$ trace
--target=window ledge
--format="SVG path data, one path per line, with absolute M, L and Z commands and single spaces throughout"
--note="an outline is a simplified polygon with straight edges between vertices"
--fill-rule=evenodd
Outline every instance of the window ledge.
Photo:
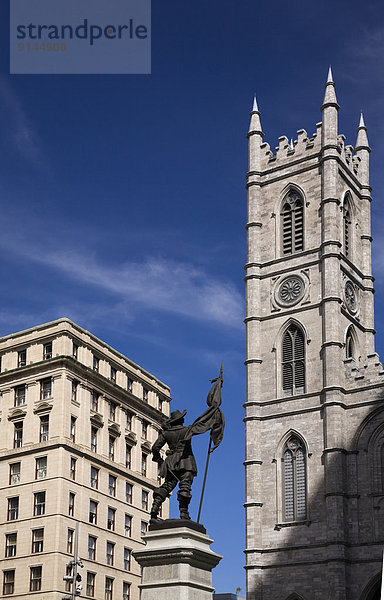
M 310 520 L 300 520 L 302 521 L 298 521 L 288 522 L 278 523 L 275 525 L 274 530 L 278 531 L 283 528 L 288 527 L 304 525 L 308 526 L 312 525 Z

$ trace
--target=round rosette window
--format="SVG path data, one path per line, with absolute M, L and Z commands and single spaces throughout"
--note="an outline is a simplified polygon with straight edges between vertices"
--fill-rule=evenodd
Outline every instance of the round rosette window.
M 282 281 L 278 288 L 275 296 L 278 303 L 283 306 L 291 306 L 299 302 L 303 298 L 305 291 L 305 286 L 303 281 L 298 275 L 294 275 L 286 278 Z
M 355 289 L 353 285 L 350 281 L 347 281 L 344 290 L 345 302 L 348 309 L 353 314 L 357 312 L 358 306 L 356 294 Z

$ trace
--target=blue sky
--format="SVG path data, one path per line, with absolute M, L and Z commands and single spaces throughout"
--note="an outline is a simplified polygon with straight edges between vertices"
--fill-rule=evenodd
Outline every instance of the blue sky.
M 313 0 L 269 3 L 252 0 L 219 0 L 184 2 L 173 0 L 152 1 L 152 75 L 9 76 L 8 2 L 0 4 L 0 196 L 2 301 L 0 311 L 0 330 L 2 335 L 63 316 L 69 317 L 170 384 L 175 408 L 187 408 L 189 421 L 203 411 L 210 381 L 224 361 L 223 409 L 228 423 L 223 445 L 213 454 L 202 520 L 215 541 L 213 548 L 225 557 L 213 575 L 218 593 L 244 588 L 243 449 L 243 403 L 245 399 L 243 276 L 246 249 L 245 242 L 246 195 L 244 187 L 247 158 L 246 135 L 253 95 L 256 91 L 266 140 L 274 147 L 280 134 L 293 138 L 300 127 L 313 134 L 320 112 L 328 66 L 332 64 L 339 104 L 339 132 L 346 135 L 347 143 L 355 144 L 359 112 L 363 108 L 372 154 L 373 218 L 377 345 L 379 352 L 384 342 L 384 283 L 383 184 L 384 131 L 383 108 L 384 4 L 380 1 Z M 194 443 L 201 473 L 208 441 L 206 435 Z M 202 477 L 194 485 L 194 515 Z

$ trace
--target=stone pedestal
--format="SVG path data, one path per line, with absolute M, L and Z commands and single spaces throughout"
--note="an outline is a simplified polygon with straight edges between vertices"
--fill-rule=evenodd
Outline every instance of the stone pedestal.
M 135 551 L 133 555 L 142 568 L 141 595 L 141 600 L 212 600 L 212 569 L 218 564 L 222 557 L 211 550 L 209 545 L 213 542 L 206 534 L 204 527 L 191 521 L 167 520 L 151 525 L 150 530 L 143 536 L 146 546 L 143 550 Z

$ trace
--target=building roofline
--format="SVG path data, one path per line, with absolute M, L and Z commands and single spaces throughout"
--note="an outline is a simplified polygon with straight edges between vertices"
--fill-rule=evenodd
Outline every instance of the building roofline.
M 118 357 L 123 359 L 129 363 L 132 367 L 137 369 L 147 376 L 155 380 L 157 384 L 158 384 L 170 391 L 170 387 L 139 365 L 124 355 L 113 348 L 108 344 L 87 330 L 77 324 L 67 317 L 62 317 L 52 321 L 37 325 L 33 327 L 10 334 L 6 336 L 0 337 L 0 343 L 13 338 L 22 336 L 36 331 L 37 332 L 62 323 L 66 323 L 83 334 L 87 334 L 92 340 L 102 345 Z

